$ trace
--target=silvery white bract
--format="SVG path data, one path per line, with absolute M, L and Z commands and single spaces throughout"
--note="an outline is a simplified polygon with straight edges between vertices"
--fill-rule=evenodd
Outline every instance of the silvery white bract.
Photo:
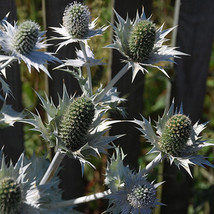
M 107 27 L 103 27 L 98 29 L 95 29 L 97 20 L 97 18 L 93 21 L 91 22 L 90 12 L 89 11 L 88 7 L 82 4 L 75 1 L 74 1 L 65 8 L 65 11 L 63 17 L 63 23 L 64 24 L 59 27 L 51 27 L 54 31 L 55 32 L 61 35 L 61 37 L 55 37 L 52 39 L 57 39 L 66 40 L 64 41 L 59 43 L 59 47 L 58 47 L 57 51 L 63 47 L 71 43 L 80 41 L 84 42 L 94 36 L 100 35 L 105 31 Z
M 150 21 L 150 17 L 147 20 L 143 9 L 141 16 L 137 12 L 135 20 L 131 21 L 127 15 L 126 21 L 115 11 L 116 16 L 118 21 L 115 25 L 112 25 L 115 35 L 115 40 L 114 38 L 113 43 L 105 47 L 112 48 L 117 50 L 126 57 L 125 61 L 132 69 L 133 74 L 132 75 L 132 82 L 135 78 L 135 77 L 139 70 L 144 73 L 149 71 L 145 67 L 153 67 L 158 69 L 162 72 L 168 77 L 168 75 L 162 67 L 154 64 L 164 61 L 169 61 L 174 63 L 173 58 L 179 55 L 186 55 L 179 51 L 175 50 L 175 47 L 171 47 L 162 44 L 168 39 L 164 38 L 174 29 L 174 27 L 163 31 L 163 24 L 160 28 L 156 28 L 154 24 Z M 142 26 L 137 26 L 139 25 L 144 22 L 149 25 L 148 28 L 150 30 L 155 29 L 149 33 L 145 32 L 145 38 L 139 38 L 142 36 L 142 32 L 148 30 L 143 26 L 139 29 L 134 29 Z M 151 41 L 150 49 L 145 51 L 148 52 L 146 57 L 143 57 L 144 59 L 142 62 L 142 57 L 139 57 L 147 48 L 147 44 L 150 39 L 154 41 Z M 130 39 L 135 40 L 130 43 Z M 133 48 L 133 45 L 137 46 Z
M 45 197 L 41 198 L 40 199 L 40 214 L 63 214 L 76 213 L 76 211 L 72 209 L 72 206 L 64 208 L 59 208 L 51 210 L 46 209 L 46 205 L 52 204 L 56 202 L 60 202 L 63 201 L 62 198 L 62 191 L 59 187 L 60 180 L 56 174 L 55 175 L 50 182 L 44 185 L 39 184 L 46 171 L 47 170 L 50 163 L 45 157 L 46 156 L 36 157 L 35 154 L 29 159 L 25 158 L 24 161 L 24 165 L 30 164 L 26 171 L 26 177 L 29 181 L 31 180 L 35 180 L 35 185 L 38 186 L 42 186 L 45 192 Z M 35 179 L 36 176 L 36 181 Z
M 86 136 L 86 143 L 79 149 L 75 151 L 72 151 L 65 146 L 65 142 L 60 138 L 59 133 L 60 126 L 62 123 L 63 114 L 65 113 L 67 108 L 70 104 L 74 103 L 77 98 L 73 96 L 69 96 L 64 85 L 62 99 L 59 95 L 59 102 L 58 106 L 55 106 L 51 98 L 50 100 L 47 95 L 45 99 L 37 94 L 47 115 L 47 121 L 43 122 L 41 117 L 38 112 L 38 114 L 30 113 L 34 117 L 31 119 L 24 119 L 21 121 L 30 124 L 34 126 L 33 130 L 40 132 L 42 137 L 45 141 L 49 142 L 51 147 L 58 148 L 65 152 L 69 156 L 73 158 L 77 158 L 82 165 L 83 169 L 85 163 L 91 164 L 86 160 L 87 157 L 92 156 L 100 156 L 100 153 L 106 153 L 107 149 L 111 148 L 110 143 L 120 136 L 103 136 L 110 128 L 113 123 L 120 122 L 118 121 L 112 121 L 102 117 L 111 107 L 111 102 L 107 98 L 100 102 L 93 102 L 96 96 L 88 97 L 94 104 L 95 108 L 95 112 L 94 117 Z M 114 104 L 118 100 L 112 100 L 112 107 Z M 82 97 L 87 96 L 83 94 Z
M 115 154 L 113 154 L 110 160 L 107 165 L 105 184 L 111 189 L 111 194 L 105 197 L 109 200 L 109 207 L 106 212 L 110 212 L 114 214 L 137 214 L 142 213 L 151 214 L 151 209 L 159 205 L 164 205 L 157 201 L 156 194 L 156 188 L 164 182 L 156 184 L 151 183 L 147 181 L 145 175 L 140 171 L 136 173 L 129 169 L 128 166 L 124 166 L 123 161 L 125 156 L 121 148 L 115 148 Z
M 55 68 L 55 69 L 59 69 L 59 68 L 72 66 L 73 67 L 80 67 L 85 66 L 87 65 L 91 67 L 94 66 L 99 65 L 103 65 L 103 63 L 101 61 L 94 58 L 94 55 L 89 46 L 86 43 L 85 47 L 86 46 L 85 50 L 87 57 L 87 61 L 84 56 L 83 51 L 79 50 L 76 50 L 76 52 L 77 58 L 75 59 L 62 60 L 64 63 L 61 65 Z
M 143 133 L 143 136 L 154 146 L 149 153 L 159 152 L 160 158 L 168 157 L 170 161 L 170 164 L 175 163 L 178 168 L 182 166 L 192 177 L 189 165 L 198 165 L 203 167 L 203 165 L 207 165 L 214 168 L 214 165 L 205 159 L 205 157 L 195 154 L 204 147 L 213 146 L 214 144 L 208 143 L 204 140 L 201 140 L 200 134 L 205 128 L 207 123 L 201 124 L 200 125 L 197 121 L 193 126 L 190 120 L 187 116 L 183 114 L 182 106 L 179 110 L 174 110 L 174 102 L 173 102 L 168 112 L 166 110 L 161 118 L 159 117 L 155 127 L 156 129 L 156 133 L 152 126 L 150 121 L 142 117 L 143 121 L 134 121 L 142 127 L 138 129 Z
M 40 208 L 42 199 L 47 197 L 46 192 L 48 185 L 36 185 L 36 178 L 34 173 L 34 179 L 29 180 L 27 176 L 27 171 L 29 167 L 30 163 L 28 164 L 24 164 L 24 155 L 22 153 L 14 167 L 11 161 L 8 167 L 6 163 L 4 155 L 1 150 L 0 157 L 0 162 L 1 166 L 0 171 L 0 209 L 1 213 L 7 214 L 16 213 L 23 213 L 40 214 Z M 47 213 L 52 213 L 51 211 Z
M 0 55 L 0 63 L 8 64 L 9 65 L 13 61 L 17 59 L 19 63 L 22 59 L 27 66 L 30 73 L 33 66 L 37 71 L 41 70 L 45 72 L 49 77 L 50 75 L 45 65 L 49 62 L 53 62 L 55 61 L 60 62 L 60 60 L 53 56 L 52 57 L 52 53 L 47 52 L 43 52 L 37 51 L 42 49 L 47 48 L 48 45 L 43 40 L 43 36 L 45 32 L 40 32 L 40 28 L 35 22 L 31 21 L 26 21 L 17 26 L 15 22 L 13 27 L 8 21 L 4 20 L 3 24 L 4 30 L 0 30 L 0 45 L 1 49 L 4 53 L 4 55 Z M 3 65 L 1 64 L 0 69 L 1 71 Z
M 2 107 L 0 111 L 0 128 L 8 127 L 9 126 L 13 126 L 15 122 L 17 122 L 23 119 L 24 117 L 24 116 L 23 112 L 17 112 L 14 110 L 13 109 L 11 105 L 6 104 L 6 102 L 4 102 Z
M 105 176 L 105 181 L 104 179 L 105 184 L 109 187 L 112 192 L 115 192 L 119 190 L 122 185 L 124 185 L 125 179 L 125 178 L 130 171 L 128 167 L 124 166 L 123 162 L 125 157 L 126 157 L 123 152 L 121 148 L 117 147 L 115 148 L 115 152 L 107 163 L 106 173 Z

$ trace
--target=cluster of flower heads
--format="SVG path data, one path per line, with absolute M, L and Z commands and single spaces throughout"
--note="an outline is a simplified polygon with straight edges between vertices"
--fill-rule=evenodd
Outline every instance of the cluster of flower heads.
M 88 45 L 87 40 L 94 36 L 101 35 L 108 27 L 95 28 L 97 19 L 91 22 L 91 16 L 88 7 L 75 1 L 65 8 L 61 26 L 51 28 L 61 36 L 51 38 L 63 40 L 59 43 L 57 51 L 70 43 L 79 42 L 81 49 L 76 51 L 77 59 L 60 60 L 51 53 L 40 51 L 48 46 L 43 36 L 45 32 L 41 32 L 38 24 L 33 21 L 27 20 L 20 24 L 11 25 L 7 20 L 7 16 L 0 22 L 0 48 L 1 52 L 0 59 L 0 80 L 3 89 L 6 94 L 10 91 L 6 83 L 1 76 L 5 76 L 4 68 L 15 60 L 24 61 L 30 73 L 32 66 L 37 70 L 43 70 L 49 77 L 50 75 L 45 65 L 49 62 L 57 62 L 61 63 L 56 69 L 72 66 L 79 68 L 74 70 L 64 69 L 64 71 L 71 73 L 78 81 L 83 93 L 80 97 L 69 95 L 64 85 L 62 97 L 58 96 L 58 105 L 56 106 L 51 98 L 43 97 L 37 93 L 46 115 L 46 121 L 43 121 L 39 113 L 30 112 L 30 118 L 25 118 L 26 114 L 16 112 L 9 106 L 4 103 L 0 113 L 0 125 L 4 127 L 13 124 L 18 121 L 31 124 L 34 130 L 41 133 L 41 137 L 52 147 L 72 158 L 77 158 L 81 164 L 83 173 L 85 163 L 92 165 L 88 159 L 91 155 L 99 158 L 101 153 L 107 153 L 108 149 L 115 146 L 110 143 L 123 135 L 111 136 L 105 135 L 112 125 L 122 121 L 115 121 L 103 116 L 110 110 L 117 110 L 124 115 L 124 109 L 118 105 L 126 100 L 120 98 L 116 88 L 112 87 L 106 90 L 101 87 L 93 93 L 89 75 L 86 79 L 82 73 L 81 67 L 86 66 L 88 71 L 91 66 L 103 64 L 100 60 L 95 59 L 93 53 Z M 1 151 L 0 156 L 1 167 L 0 172 L 0 213 L 8 214 L 19 213 L 77 213 L 72 209 L 58 209 L 48 210 L 47 204 L 61 201 L 61 192 L 58 188 L 59 179 L 55 176 L 51 182 L 42 184 L 40 183 L 48 167 L 47 163 L 44 158 L 39 159 L 34 156 L 31 160 L 27 160 L 21 155 L 15 166 L 11 163 L 8 167 Z M 142 117 L 143 121 L 133 120 L 132 122 L 140 125 L 140 130 L 153 147 L 150 153 L 158 152 L 158 162 L 168 157 L 172 165 L 173 161 L 178 167 L 183 166 L 191 176 L 189 165 L 207 165 L 213 167 L 204 157 L 195 153 L 203 147 L 214 145 L 201 140 L 200 133 L 207 124 L 191 124 L 189 117 L 183 114 L 182 108 L 174 111 L 174 103 L 156 123 L 156 133 L 153 129 L 151 122 Z M 155 67 L 168 76 L 164 69 L 156 64 L 163 60 L 173 62 L 173 58 L 185 54 L 163 44 L 168 39 L 164 38 L 175 28 L 163 30 L 163 24 L 159 29 L 151 20 L 146 18 L 144 11 L 132 21 L 127 15 L 126 21 L 115 11 L 118 22 L 113 27 L 115 37 L 112 44 L 106 47 L 116 49 L 125 56 L 126 68 L 132 68 L 132 81 L 139 71 L 148 72 L 146 67 Z M 153 208 L 161 204 L 156 197 L 156 188 L 163 183 L 156 183 L 147 181 L 148 169 L 135 172 L 122 164 L 125 157 L 121 149 L 115 147 L 115 151 L 107 165 L 105 183 L 110 189 L 111 193 L 107 197 L 110 203 L 107 211 L 116 214 L 142 213 L 150 214 Z

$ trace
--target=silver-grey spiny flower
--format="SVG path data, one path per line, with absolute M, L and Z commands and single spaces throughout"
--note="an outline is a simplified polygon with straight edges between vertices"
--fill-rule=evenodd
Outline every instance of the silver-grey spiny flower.
M 41 32 L 39 25 L 34 22 L 29 20 L 25 21 L 17 26 L 15 22 L 13 27 L 8 21 L 4 20 L 3 23 L 4 30 L 2 32 L 0 29 L 0 45 L 1 49 L 4 53 L 4 55 L 0 55 L 0 63 L 4 62 L 9 64 L 14 60 L 18 60 L 19 63 L 22 59 L 25 62 L 28 68 L 29 72 L 31 72 L 31 67 L 34 67 L 37 71 L 42 70 L 48 75 L 50 75 L 45 65 L 48 62 L 62 62 L 51 54 L 53 53 L 37 51 L 39 50 L 47 48 L 48 44 L 45 43 L 43 36 L 45 32 Z
M 37 214 L 42 213 L 40 207 L 42 203 L 43 197 L 46 198 L 47 196 L 46 192 L 50 185 L 36 185 L 36 175 L 31 174 L 31 178 L 27 176 L 30 163 L 25 164 L 24 161 L 25 159 L 22 153 L 15 165 L 13 165 L 11 160 L 10 165 L 6 164 L 5 157 L 3 154 L 2 149 L 0 152 L 0 213 L 5 214 L 11 214 L 26 213 Z M 50 214 L 54 212 L 50 212 Z
M 80 38 L 78 39 L 84 38 L 87 33 L 88 33 L 90 21 L 91 20 L 90 13 L 88 7 L 80 3 L 74 2 L 71 3 L 71 4 L 66 7 L 64 12 L 63 19 L 63 25 L 67 30 L 70 35 L 75 38 Z
M 87 6 L 78 2 L 74 1 L 66 7 L 63 16 L 63 23 L 64 24 L 59 27 L 52 27 L 53 30 L 57 33 L 61 35 L 61 37 L 53 37 L 53 39 L 57 39 L 66 40 L 64 41 L 59 43 L 59 46 L 57 50 L 71 43 L 80 41 L 84 42 L 94 36 L 100 35 L 104 32 L 107 27 L 102 27 L 98 29 L 95 29 L 97 19 L 91 22 L 91 18 L 89 10 Z
M 179 51 L 175 50 L 175 47 L 171 47 L 162 44 L 168 39 L 164 38 L 174 29 L 174 27 L 163 31 L 163 25 L 159 28 L 156 27 L 149 18 L 147 19 L 143 10 L 141 16 L 137 12 L 135 20 L 130 20 L 128 16 L 125 21 L 115 10 L 115 14 L 118 21 L 115 25 L 112 25 L 114 31 L 115 37 L 112 44 L 105 47 L 112 48 L 117 50 L 126 57 L 125 61 L 132 69 L 133 74 L 131 79 L 134 80 L 136 75 L 138 71 L 142 71 L 143 73 L 148 72 L 147 67 L 153 67 L 158 69 L 162 72 L 168 77 L 168 75 L 164 69 L 156 64 L 162 61 L 167 61 L 174 62 L 172 58 L 177 57 L 180 55 L 187 55 Z
M 158 205 L 164 205 L 158 201 L 156 197 L 157 193 L 156 188 L 164 182 L 155 184 L 152 182 L 147 181 L 146 176 L 140 171 L 137 173 L 131 170 L 130 170 L 128 166 L 124 166 L 123 162 L 124 156 L 122 149 L 115 148 L 116 154 L 112 156 L 111 160 L 108 164 L 106 172 L 106 177 L 105 182 L 111 190 L 111 194 L 105 197 L 109 200 L 109 207 L 106 211 L 115 214 L 128 214 L 133 213 L 131 214 L 136 214 L 143 213 L 150 214 L 152 209 Z
M 109 91 L 100 102 L 95 101 L 97 94 L 90 96 L 88 94 L 87 82 L 78 75 L 83 91 L 83 95 L 78 98 L 69 95 L 64 85 L 63 90 L 63 94 L 61 98 L 59 95 L 59 102 L 58 107 L 54 105 L 53 101 L 46 96 L 45 98 L 37 94 L 47 115 L 47 122 L 43 121 L 40 115 L 31 112 L 32 118 L 20 120 L 22 122 L 30 124 L 34 126 L 33 130 L 40 132 L 43 139 L 50 144 L 50 147 L 54 147 L 66 153 L 69 157 L 78 159 L 84 168 L 85 163 L 91 164 L 85 159 L 91 156 L 99 157 L 101 153 L 106 153 L 107 149 L 111 148 L 110 143 L 121 136 L 104 136 L 105 134 L 110 128 L 112 124 L 121 121 L 111 121 L 107 118 L 103 117 L 106 112 L 112 108 L 115 109 L 120 100 L 117 96 L 119 94 L 114 89 Z
M 152 150 L 148 153 L 158 152 L 161 157 L 162 158 L 166 156 L 169 158 L 171 164 L 174 162 L 178 167 L 182 166 L 191 176 L 189 165 L 198 165 L 200 166 L 207 165 L 214 168 L 214 165 L 205 159 L 205 157 L 195 154 L 204 147 L 213 146 L 214 144 L 206 142 L 206 140 L 201 140 L 201 136 L 199 136 L 201 132 L 206 126 L 207 123 L 201 124 L 195 123 L 193 126 L 189 117 L 184 114 L 182 108 L 174 110 L 174 104 L 173 102 L 168 112 L 166 109 L 161 119 L 160 116 L 156 124 L 156 134 L 154 131 L 152 126 L 150 122 L 143 117 L 143 121 L 134 121 L 142 127 L 138 129 L 143 133 L 144 136 L 153 146 Z

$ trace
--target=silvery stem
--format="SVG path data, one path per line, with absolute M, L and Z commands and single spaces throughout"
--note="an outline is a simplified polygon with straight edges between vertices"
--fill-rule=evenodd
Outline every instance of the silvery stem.
M 1 65 L 0 66 L 0 71 L 4 69 L 14 61 L 17 59 L 14 57 L 11 58 Z
M 104 89 L 100 95 L 96 98 L 96 101 L 100 101 L 111 88 L 117 83 L 119 79 L 123 77 L 123 75 L 127 72 L 129 68 L 129 64 L 126 64 L 114 77 L 108 84 Z
M 111 193 L 110 189 L 106 191 L 93 194 L 92 195 L 84 196 L 74 199 L 64 201 L 52 204 L 45 205 L 46 208 L 49 209 L 55 209 L 60 208 L 67 207 L 79 204 L 84 203 L 95 200 L 100 199 L 106 196 L 111 194 Z
M 88 78 L 88 86 L 90 90 L 90 95 L 91 95 L 93 94 L 92 89 L 92 80 L 90 66 L 87 64 L 86 65 L 87 72 Z M 85 44 L 84 43 L 80 41 L 79 43 L 82 51 L 83 53 L 84 58 L 86 62 L 88 62 L 88 59 L 85 47 Z
M 161 155 L 161 153 L 156 157 L 154 157 L 156 158 L 152 160 L 142 171 L 143 176 L 144 175 L 149 173 L 147 172 L 149 172 L 154 168 L 163 160 L 166 158 L 166 155 L 164 156 Z
M 62 161 L 65 156 L 65 153 L 62 153 L 61 150 L 58 150 L 55 155 L 48 168 L 45 174 L 40 182 L 40 185 L 48 183 L 53 177 L 58 168 Z

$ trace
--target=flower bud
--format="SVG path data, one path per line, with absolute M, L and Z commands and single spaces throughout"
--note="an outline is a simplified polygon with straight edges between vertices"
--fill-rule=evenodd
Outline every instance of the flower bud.
M 162 151 L 169 154 L 173 156 L 179 156 L 186 145 L 191 133 L 191 120 L 186 116 L 182 114 L 175 114 L 167 121 L 164 129 L 162 135 L 160 143 L 160 147 Z
M 67 30 L 70 35 L 74 38 L 82 39 L 87 33 L 89 29 L 89 24 L 91 19 L 89 10 L 87 6 L 80 4 L 82 3 L 73 2 L 65 8 L 64 14 L 63 17 L 63 25 Z
M 152 22 L 147 20 L 143 20 L 143 21 L 138 22 L 134 27 L 131 33 L 130 34 L 128 46 L 128 56 L 135 62 L 144 62 L 148 59 L 151 52 L 153 48 L 155 41 L 156 34 L 156 30 L 155 26 Z
M 20 185 L 16 183 L 16 182 L 13 178 L 7 177 L 0 180 L 0 213 L 9 214 L 15 214 L 21 201 L 21 197 L 22 197 Z
M 19 25 L 13 39 L 13 45 L 16 51 L 24 55 L 28 54 L 34 49 L 36 44 L 38 40 L 40 28 L 35 22 L 28 20 L 30 21 L 26 21 Z
M 86 144 L 86 138 L 88 130 L 90 127 L 92 123 L 94 116 L 95 112 L 95 108 L 93 103 L 91 99 L 87 97 L 83 96 L 82 97 L 76 98 L 76 100 L 69 105 L 62 117 L 60 126 L 59 131 L 59 135 L 62 140 L 65 144 L 66 148 L 71 151 L 74 152 L 78 150 L 83 146 Z

